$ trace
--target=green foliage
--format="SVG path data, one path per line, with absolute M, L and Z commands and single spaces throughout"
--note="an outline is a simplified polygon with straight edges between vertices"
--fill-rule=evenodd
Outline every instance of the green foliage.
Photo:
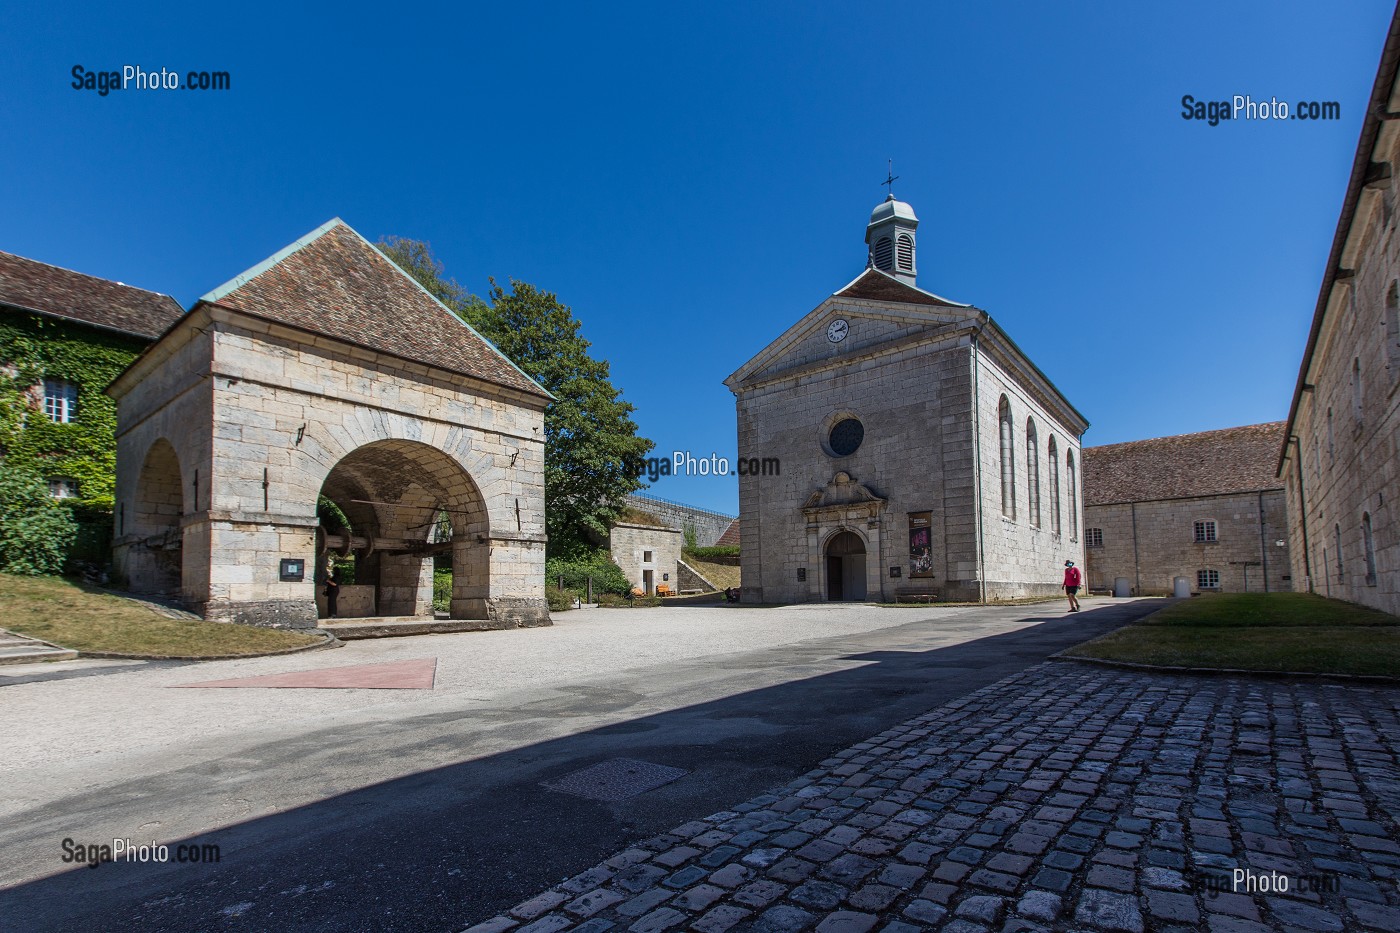
M 637 426 L 630 416 L 634 409 L 611 384 L 609 363 L 589 356 L 590 343 L 580 335 L 580 323 L 555 295 L 512 279 L 510 294 L 493 281 L 485 333 L 509 357 L 557 398 L 545 413 L 546 522 L 551 555 L 570 555 L 585 552 L 605 536 L 620 512 L 624 496 L 642 487 L 633 465 L 653 448 L 652 442 L 637 435 Z
M 81 504 L 110 513 L 114 499 L 116 403 L 102 391 L 133 361 L 145 344 L 139 339 L 96 331 L 36 315 L 6 314 L 0 321 L 0 361 L 16 369 L 15 377 L 0 376 L 0 453 L 11 466 L 45 477 L 67 477 L 76 480 Z M 28 391 L 46 378 L 64 379 L 77 385 L 79 393 L 76 418 L 66 425 L 49 421 Z
M 720 563 L 727 563 L 732 560 L 737 562 L 740 552 L 740 547 L 732 545 L 718 545 L 706 547 L 686 547 L 683 552 L 687 558 L 692 558 L 703 561 L 710 561 Z
M 655 607 L 663 604 L 662 598 L 655 596 L 637 596 L 630 599 L 614 593 L 609 593 L 599 596 L 599 605 L 608 608 L 632 608 Z
M 331 499 L 323 495 L 318 495 L 317 506 L 317 516 L 319 524 L 330 532 L 334 532 L 342 530 L 353 531 L 353 527 L 350 521 L 341 508 Z
M 549 610 L 554 613 L 573 609 L 574 601 L 582 595 L 572 590 L 561 591 L 555 588 L 546 588 L 546 596 Z
M 606 549 L 596 549 L 568 558 L 558 557 L 549 559 L 546 564 L 546 587 L 557 591 L 562 574 L 564 588 L 586 593 L 588 579 L 592 577 L 594 597 L 604 593 L 624 595 L 630 590 L 631 586 L 624 572 L 613 562 Z
M 694 525 L 690 523 L 685 523 L 683 527 L 683 548 L 688 551 L 694 551 L 697 547 L 697 531 Z
M 48 493 L 47 482 L 37 474 L 6 462 L 0 463 L 0 570 L 14 574 L 33 575 L 57 574 L 62 571 L 77 530 L 69 511 L 54 501 Z
M 444 269 L 426 243 L 394 237 L 381 240 L 379 247 L 429 291 L 497 347 L 557 399 L 545 411 L 545 485 L 548 552 L 551 557 L 586 555 L 602 540 L 620 513 L 624 496 L 642 487 L 636 466 L 653 447 L 652 441 L 637 436 L 637 426 L 630 416 L 634 409 L 610 382 L 610 365 L 589 355 L 590 343 L 582 336 L 580 323 L 556 295 L 512 279 L 509 293 L 492 279 L 489 304 L 444 276 Z
M 434 611 L 449 612 L 452 595 L 453 576 L 451 570 L 445 570 L 435 569 L 433 577 L 433 598 L 432 602 Z

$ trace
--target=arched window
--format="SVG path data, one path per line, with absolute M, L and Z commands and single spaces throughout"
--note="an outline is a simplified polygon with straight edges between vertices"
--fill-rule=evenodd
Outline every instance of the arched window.
M 1353 359 L 1352 380 L 1353 408 L 1355 420 L 1359 422 L 1363 420 L 1363 396 L 1362 377 L 1359 362 L 1359 357 Z
M 1336 524 L 1334 527 L 1334 536 L 1337 582 L 1340 584 L 1345 582 L 1345 569 L 1342 554 L 1342 543 L 1340 525 Z
M 1335 463 L 1335 438 L 1333 426 L 1333 409 L 1329 407 L 1327 411 L 1327 419 L 1326 423 L 1327 437 L 1327 445 L 1329 457 L 1329 464 Z
M 1053 435 L 1049 438 L 1047 450 L 1049 467 L 1049 474 L 1051 502 L 1050 511 L 1052 532 L 1057 535 L 1061 533 L 1061 503 L 1057 442 Z
M 1033 420 L 1028 417 L 1026 429 L 1026 453 L 1028 477 L 1028 517 L 1031 524 L 1037 528 L 1041 525 L 1040 485 L 1037 429 Z
M 1365 583 L 1369 586 L 1376 586 L 1376 567 L 1371 517 L 1368 512 L 1363 514 L 1362 528 L 1366 573 Z
M 1071 541 L 1076 541 L 1078 537 L 1077 483 L 1074 458 L 1071 450 L 1067 455 L 1067 504 L 1069 513 L 1070 535 Z
M 914 271 L 914 245 L 912 237 L 906 233 L 900 233 L 897 238 L 897 244 L 896 249 L 898 265 L 901 271 Z
M 1391 375 L 1392 381 L 1400 377 L 1400 284 L 1392 280 L 1387 297 L 1386 306 L 1387 360 L 1392 370 Z
M 893 267 L 893 242 L 888 236 L 878 239 L 873 250 L 873 258 L 875 267 L 883 271 L 891 271 Z
M 999 419 L 1001 466 L 1001 503 L 1003 516 L 1011 519 L 1015 519 L 1015 480 L 1013 424 L 1009 402 L 1006 396 L 1002 396 L 999 405 Z

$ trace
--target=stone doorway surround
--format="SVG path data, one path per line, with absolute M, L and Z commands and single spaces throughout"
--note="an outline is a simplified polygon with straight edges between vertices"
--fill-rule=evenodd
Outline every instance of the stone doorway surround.
M 806 579 L 810 601 L 830 601 L 828 586 L 827 556 L 829 543 L 843 532 L 852 532 L 865 546 L 865 600 L 885 600 L 881 573 L 881 532 L 886 499 L 855 480 L 850 474 L 843 471 L 836 473 L 828 484 L 811 495 L 801 508 L 806 520 L 807 553 L 806 558 Z
M 543 411 L 553 397 L 343 222 L 335 219 L 207 295 L 107 389 L 119 403 L 115 566 L 134 592 L 170 587 L 176 565 L 182 602 L 209 620 L 297 628 L 315 627 L 324 560 L 318 547 L 317 497 L 327 491 L 371 535 L 358 537 L 375 578 L 354 581 L 378 586 L 381 611 L 432 619 L 432 516 L 440 509 L 452 514 L 454 579 L 450 616 L 491 628 L 550 624 L 544 593 Z

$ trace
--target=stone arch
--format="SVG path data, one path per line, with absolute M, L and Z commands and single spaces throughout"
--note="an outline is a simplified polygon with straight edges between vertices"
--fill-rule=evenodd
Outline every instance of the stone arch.
M 184 555 L 181 520 L 186 511 L 185 488 L 179 457 L 170 441 L 161 436 L 147 450 L 138 474 L 130 513 L 119 516 L 123 532 L 136 536 L 136 547 L 126 570 L 129 588 L 136 593 L 179 595 L 182 589 Z
M 358 589 L 341 589 L 347 608 L 339 614 L 431 617 L 432 609 L 434 555 L 450 553 L 453 582 L 450 615 L 454 618 L 485 618 L 490 588 L 490 523 L 484 498 L 474 478 L 455 456 L 418 440 L 386 439 L 368 442 L 346 453 L 327 472 L 318 492 L 335 504 L 351 525 L 346 529 L 320 527 L 318 534 L 317 586 L 320 593 L 331 553 L 356 554 L 354 580 L 341 582 Z M 450 535 L 441 534 L 437 519 L 444 514 L 449 518 Z
M 864 601 L 867 597 L 867 587 L 866 583 L 868 551 L 867 543 L 863 535 L 852 529 L 843 527 L 834 531 L 823 543 L 826 598 L 830 601 Z

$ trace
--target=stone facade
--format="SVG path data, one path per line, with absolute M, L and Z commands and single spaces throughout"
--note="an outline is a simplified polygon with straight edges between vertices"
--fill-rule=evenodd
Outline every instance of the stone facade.
M 1387 116 L 1400 108 L 1397 65 L 1400 60 L 1400 11 L 1396 12 L 1363 124 L 1353 170 L 1325 273 L 1288 418 L 1287 441 L 1278 464 L 1279 477 L 1287 484 L 1294 576 L 1307 590 L 1400 614 L 1400 406 L 1400 216 L 1400 196 L 1394 176 L 1400 161 L 1400 124 Z
M 1116 579 L 1127 579 L 1130 595 L 1172 594 L 1176 577 L 1185 577 L 1192 592 L 1276 592 L 1294 589 L 1288 546 L 1286 496 L 1275 475 L 1276 459 L 1283 437 L 1283 422 L 1257 425 L 1089 448 L 1084 450 L 1086 585 L 1092 590 L 1112 592 Z
M 1128 578 L 1131 595 L 1171 595 L 1175 577 L 1186 577 L 1192 592 L 1275 592 L 1292 590 L 1291 566 L 1288 558 L 1286 497 L 1280 489 L 1233 495 L 1086 506 L 1086 584 L 1092 591 L 1112 591 L 1116 578 Z M 1195 522 L 1215 522 L 1216 541 L 1196 542 Z
M 743 600 L 782 603 L 844 599 L 887 600 L 918 593 L 969 601 L 1058 593 L 1065 559 L 1082 559 L 1080 502 L 1077 492 L 1080 437 L 1088 424 L 984 311 L 940 298 L 872 267 L 807 315 L 725 381 L 736 397 L 739 458 L 756 466 L 775 457 L 777 469 L 740 470 Z M 930 539 L 917 569 L 911 549 L 911 532 L 926 529 Z M 1009 418 L 1008 457 L 1003 457 L 1001 420 Z M 1014 481 L 1003 494 L 1000 476 L 1004 461 Z
M 683 542 L 682 532 L 678 529 L 619 522 L 612 527 L 609 537 L 609 548 L 612 559 L 625 573 L 630 583 L 647 595 L 654 595 L 658 586 L 665 584 L 673 595 L 680 590 L 679 564 Z
M 208 296 L 109 389 L 118 402 L 116 567 L 133 591 L 178 590 L 184 602 L 210 620 L 287 627 L 314 627 L 318 618 L 317 594 L 332 552 L 355 556 L 355 579 L 341 582 L 376 587 L 377 616 L 432 616 L 433 553 L 450 553 L 453 571 L 451 618 L 480 620 L 483 629 L 549 623 L 544 594 L 543 412 L 548 396 L 479 379 L 232 307 L 240 298 L 233 294 Z M 359 276 L 404 276 L 347 227 L 328 225 L 291 251 L 338 250 L 340 265 L 359 265 Z M 324 528 L 317 506 L 325 496 L 349 519 L 350 529 Z M 306 275 L 335 294 L 334 272 L 317 268 Z M 443 307 L 443 328 L 463 327 Z M 240 277 L 255 284 L 268 269 Z M 340 242 L 318 247 L 324 234 Z

